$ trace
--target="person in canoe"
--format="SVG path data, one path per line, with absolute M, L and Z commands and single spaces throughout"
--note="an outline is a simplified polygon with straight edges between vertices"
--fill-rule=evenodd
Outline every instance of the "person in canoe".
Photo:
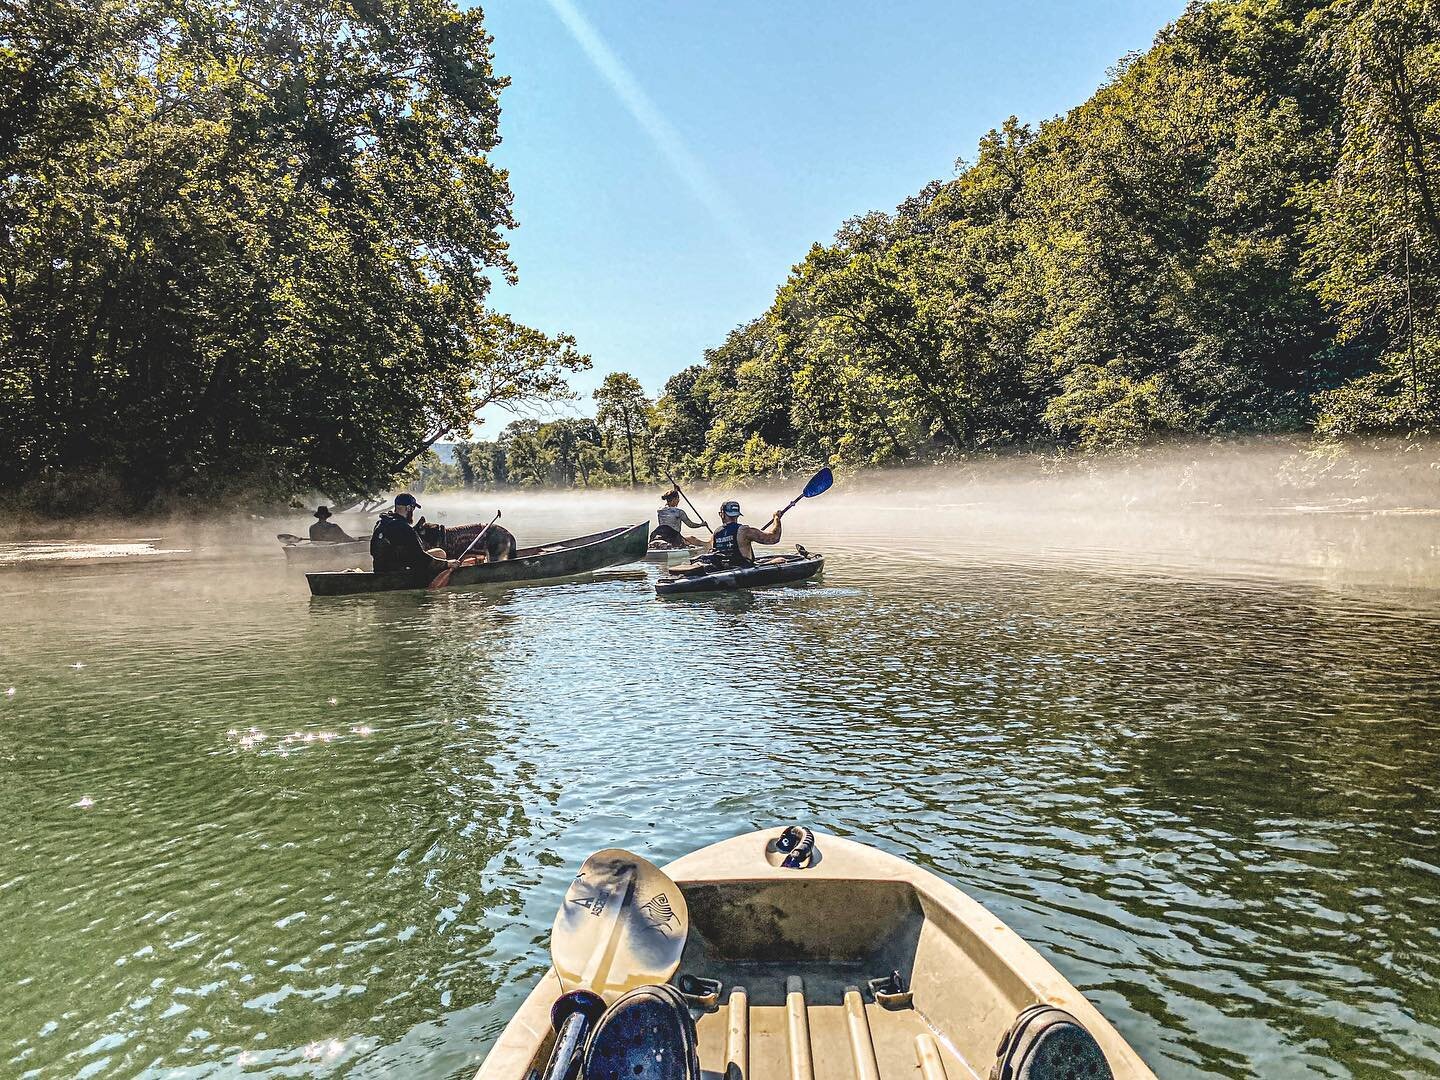
M 723 503 L 720 509 L 721 525 L 713 534 L 710 554 L 706 559 L 723 570 L 755 566 L 753 547 L 756 543 L 768 546 L 776 544 L 781 540 L 783 510 L 773 513 L 770 524 L 774 528 L 761 529 L 740 523 L 741 509 L 738 501 L 730 500 Z
M 329 543 L 354 542 L 357 538 L 350 536 L 337 524 L 329 520 L 332 515 L 327 505 L 320 505 L 315 512 L 314 517 L 319 519 L 309 527 L 309 539 L 313 542 Z
M 651 545 L 662 544 L 675 548 L 682 548 L 688 546 L 702 546 L 704 542 L 685 537 L 680 530 L 682 526 L 694 529 L 705 528 L 704 523 L 691 520 L 686 512 L 679 507 L 680 495 L 678 489 L 672 488 L 661 495 L 663 504 L 657 513 L 658 525 L 650 534 L 649 541 Z
M 402 493 L 396 496 L 393 508 L 378 517 L 370 542 L 370 550 L 374 571 L 378 573 L 402 570 L 426 570 L 436 575 L 449 565 L 443 549 L 426 550 L 413 524 L 414 512 L 421 507 L 412 494 Z

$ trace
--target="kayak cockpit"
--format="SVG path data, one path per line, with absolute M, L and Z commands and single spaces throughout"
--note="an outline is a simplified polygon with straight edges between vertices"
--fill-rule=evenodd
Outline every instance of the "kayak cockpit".
M 988 1076 L 1002 1038 L 1026 1009 L 1041 1003 L 1065 1010 L 1093 1035 L 1118 1080 L 1154 1080 L 1151 1071 L 1094 1007 L 1016 934 L 963 892 L 909 862 L 839 837 L 817 836 L 814 856 L 801 868 L 786 868 L 776 849 L 780 829 L 730 839 L 683 857 L 666 868 L 689 908 L 689 933 L 673 982 L 687 995 L 694 1018 L 703 1080 L 890 1080 L 919 1074 L 918 1080 L 965 1080 Z M 552 970 L 522 1007 L 482 1067 L 478 1080 L 522 1080 L 546 1061 L 552 1041 L 547 1014 L 561 987 Z

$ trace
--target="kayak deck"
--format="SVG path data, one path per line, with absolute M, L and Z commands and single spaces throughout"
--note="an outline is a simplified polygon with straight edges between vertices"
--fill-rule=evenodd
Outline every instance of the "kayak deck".
M 658 596 L 666 596 L 757 588 L 807 580 L 816 576 L 824 567 L 823 555 L 803 554 L 768 556 L 757 559 L 754 566 L 694 573 L 687 573 L 687 567 L 670 567 L 667 574 L 657 580 L 655 588 Z
M 911 863 L 842 838 L 817 834 L 815 858 L 806 869 L 783 869 L 774 843 L 782 831 L 776 828 L 727 840 L 684 857 L 665 869 L 684 892 L 692 925 L 675 982 L 683 987 L 694 977 L 718 980 L 722 988 L 713 1004 L 696 1014 L 700 1061 L 706 1080 L 967 1080 L 988 1076 L 1001 1037 L 1023 1009 L 1037 1002 L 1053 1004 L 1074 1014 L 1100 1043 L 1117 1080 L 1154 1080 L 1154 1074 L 1094 1007 L 1022 939 L 963 892 Z M 524 1080 L 532 1068 L 543 1068 L 552 1044 L 548 1011 L 561 989 L 552 970 L 525 1001 L 481 1067 L 476 1080 Z M 881 1004 L 868 984 L 898 970 L 911 996 Z

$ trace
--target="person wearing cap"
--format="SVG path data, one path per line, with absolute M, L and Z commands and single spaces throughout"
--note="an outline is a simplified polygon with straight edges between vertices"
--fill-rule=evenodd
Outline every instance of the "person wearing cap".
M 354 542 L 357 538 L 348 535 L 340 526 L 329 520 L 332 515 L 327 505 L 320 505 L 315 512 L 314 517 L 319 519 L 309 527 L 309 537 L 310 541 L 331 543 L 340 542 Z
M 370 551 L 375 572 L 423 569 L 437 574 L 449 565 L 441 549 L 426 550 L 413 524 L 414 512 L 421 507 L 412 494 L 402 493 L 396 496 L 393 508 L 378 517 L 370 542 Z
M 682 525 L 691 528 L 705 528 L 704 523 L 691 520 L 686 512 L 679 507 L 680 492 L 673 488 L 661 495 L 664 504 L 657 513 L 658 524 L 648 538 L 651 543 L 658 541 L 677 547 L 685 547 L 688 542 L 680 530 Z
M 753 544 L 757 543 L 768 546 L 779 542 L 782 533 L 781 520 L 785 510 L 776 511 L 772 516 L 770 524 L 774 526 L 764 530 L 740 523 L 741 509 L 738 501 L 728 500 L 720 507 L 721 525 L 713 534 L 711 547 L 712 553 L 721 568 L 728 569 L 754 566 Z

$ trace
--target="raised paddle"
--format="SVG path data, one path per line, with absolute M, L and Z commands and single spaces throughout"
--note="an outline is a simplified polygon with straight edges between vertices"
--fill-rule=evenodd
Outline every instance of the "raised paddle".
M 668 876 L 644 858 L 622 849 L 607 849 L 588 857 L 567 891 L 552 928 L 551 947 L 552 965 L 565 992 L 552 1007 L 551 1020 L 558 1035 L 542 1080 L 570 1080 L 588 1031 L 613 1001 L 635 987 L 667 982 L 678 967 L 688 933 L 688 909 L 682 892 Z
M 426 588 L 433 590 L 445 587 L 454 571 L 459 568 L 464 559 L 475 547 L 488 530 L 501 516 L 501 512 L 497 511 L 495 517 L 481 529 L 453 565 L 440 572 L 430 583 Z
M 792 500 L 780 513 L 782 515 L 797 504 L 803 499 L 812 498 L 821 494 L 830 489 L 833 484 L 833 477 L 830 467 L 825 467 L 815 474 L 807 484 L 801 494 Z
M 674 490 L 679 493 L 691 510 L 700 519 L 701 523 L 706 529 L 710 528 L 702 513 L 701 514 L 688 497 L 674 480 L 669 470 L 665 469 L 665 475 Z

